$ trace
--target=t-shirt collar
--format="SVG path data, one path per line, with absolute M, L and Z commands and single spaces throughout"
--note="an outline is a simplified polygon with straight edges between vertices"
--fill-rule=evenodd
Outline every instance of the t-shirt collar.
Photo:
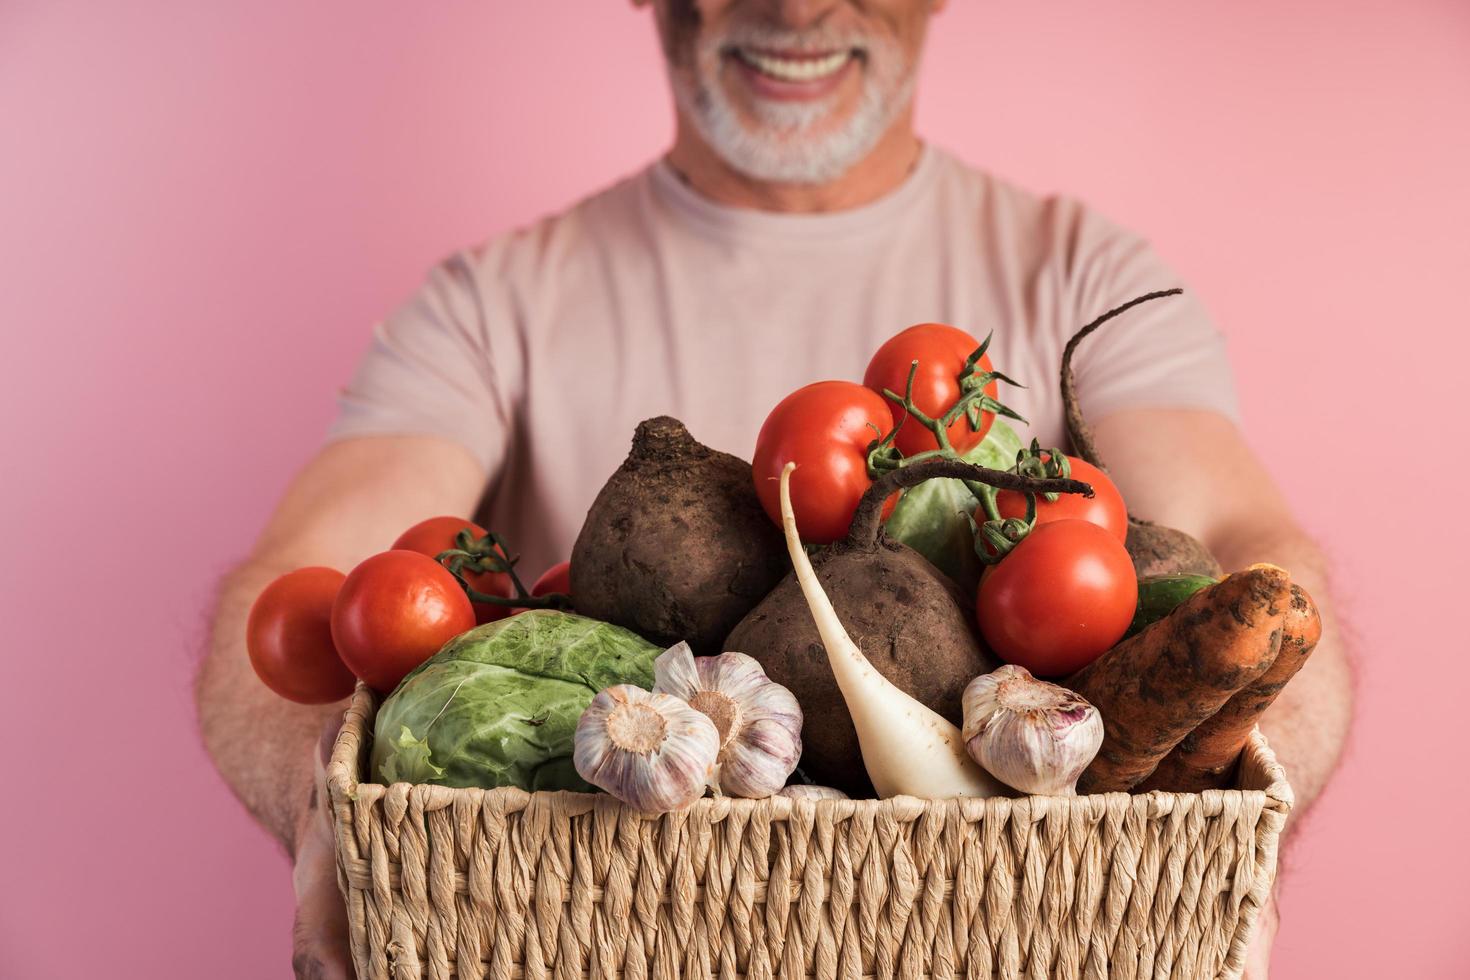
M 937 152 L 922 142 L 917 163 L 900 185 L 880 198 L 861 206 L 832 212 L 810 213 L 776 212 L 725 205 L 709 199 L 688 185 L 663 157 L 650 168 L 654 195 L 678 215 L 716 237 L 731 239 L 761 239 L 772 242 L 843 238 L 884 230 L 909 211 L 935 181 L 938 167 Z

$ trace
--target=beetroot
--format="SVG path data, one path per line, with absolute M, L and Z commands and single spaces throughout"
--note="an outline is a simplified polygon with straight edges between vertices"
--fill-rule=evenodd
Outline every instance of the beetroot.
M 722 639 L 786 573 L 788 564 L 781 532 L 769 520 L 755 494 L 750 464 L 698 443 L 678 420 L 665 416 L 646 420 L 637 427 L 628 457 L 600 491 L 577 538 L 571 557 L 571 590 L 579 613 L 628 628 L 650 640 L 668 646 L 685 639 L 700 654 L 719 653 Z

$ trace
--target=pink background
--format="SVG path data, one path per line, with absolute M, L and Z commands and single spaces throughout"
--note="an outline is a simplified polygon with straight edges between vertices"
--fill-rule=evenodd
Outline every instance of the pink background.
M 186 2 L 13 0 L 0 4 L 0 440 L 7 557 L 0 572 L 5 645 L 0 975 L 31 978 L 90 976 L 286 977 L 292 907 L 287 866 L 215 777 L 195 739 L 189 682 L 215 578 L 242 556 L 292 471 L 313 452 L 370 322 L 402 298 L 441 254 L 568 202 L 651 158 L 667 140 L 671 123 L 650 21 L 624 3 Z M 1470 267 L 1470 7 L 1462 2 L 1112 2 L 1105 4 L 955 4 L 937 20 L 921 91 L 922 130 L 971 160 L 1036 188 L 1070 190 L 1150 236 L 1203 295 L 1228 333 L 1243 392 L 1248 435 L 1338 563 L 1338 602 L 1362 651 L 1360 723 L 1343 773 L 1289 851 L 1278 977 L 1449 977 L 1470 963 L 1464 887 L 1470 873 L 1462 826 L 1470 807 L 1459 746 L 1466 674 L 1457 545 L 1464 546 L 1463 495 L 1461 383 Z

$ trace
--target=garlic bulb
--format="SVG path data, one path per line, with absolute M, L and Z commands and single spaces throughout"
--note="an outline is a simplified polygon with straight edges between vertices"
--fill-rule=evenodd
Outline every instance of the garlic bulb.
M 655 691 L 678 697 L 711 719 L 719 732 L 720 741 L 716 772 L 710 785 L 725 795 L 750 798 L 767 798 L 782 789 L 800 758 L 803 714 L 795 697 L 784 687 L 768 679 L 758 661 L 742 653 L 728 652 L 715 656 L 695 658 L 687 643 L 680 642 L 654 660 Z
M 1097 709 L 1069 689 L 1036 679 L 1023 667 L 1008 664 L 972 680 L 963 693 L 963 738 L 970 755 L 993 776 L 1021 792 L 1043 795 L 1075 795 L 1075 782 L 1100 749 L 1104 729 Z
M 845 793 L 835 788 L 808 784 L 792 784 L 781 789 L 777 795 L 794 799 L 824 800 L 846 800 L 851 798 Z
M 702 796 L 718 756 L 720 737 L 712 721 L 677 698 L 665 694 L 651 693 L 631 685 L 616 685 L 599 693 L 580 717 L 574 735 L 573 763 L 582 778 L 632 807 L 646 813 L 660 813 L 684 807 Z

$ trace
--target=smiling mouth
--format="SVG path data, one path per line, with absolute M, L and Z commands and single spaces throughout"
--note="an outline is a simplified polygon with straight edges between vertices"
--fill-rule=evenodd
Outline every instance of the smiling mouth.
M 729 52 L 746 66 L 762 75 L 779 82 L 798 84 L 819 82 L 833 78 L 861 54 L 855 49 L 845 49 L 822 53 L 800 53 L 763 51 L 743 46 L 734 48 Z

